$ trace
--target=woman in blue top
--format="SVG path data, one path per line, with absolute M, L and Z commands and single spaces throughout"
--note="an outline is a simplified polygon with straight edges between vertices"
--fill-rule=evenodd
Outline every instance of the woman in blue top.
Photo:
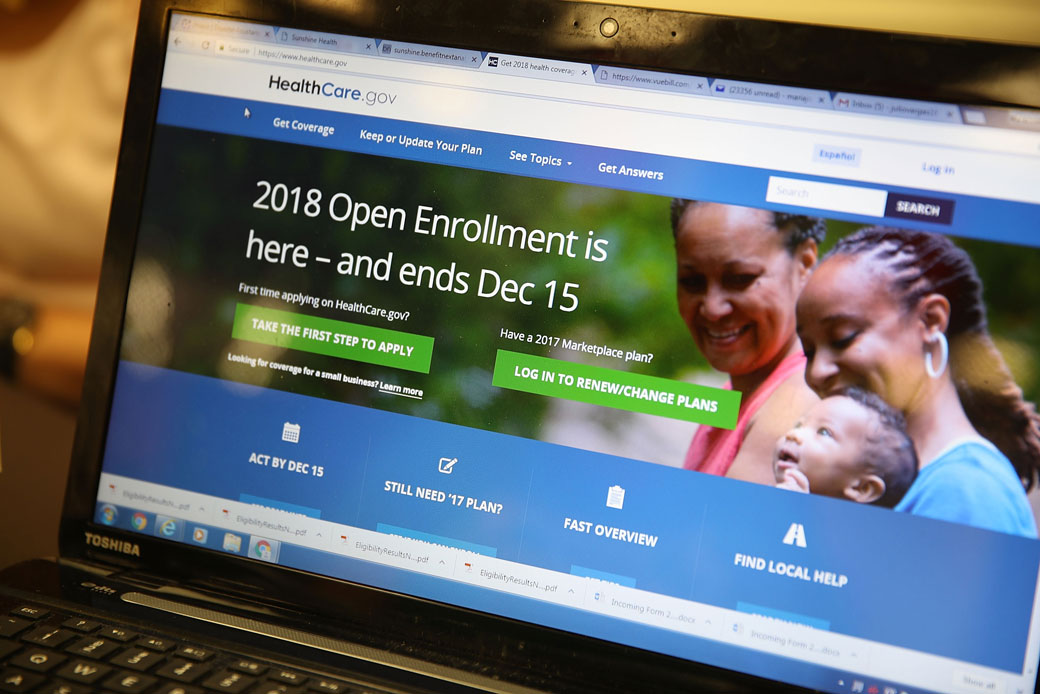
M 1033 405 L 1025 401 L 988 332 L 981 283 L 969 256 L 942 235 L 918 231 L 872 227 L 842 239 L 817 268 L 799 298 L 797 309 L 798 333 L 807 357 L 806 382 L 822 397 L 853 385 L 875 392 L 904 414 L 921 463 L 918 477 L 896 508 L 919 515 L 1035 538 L 1037 527 L 1024 492 L 1034 484 L 1040 464 L 1040 421 Z

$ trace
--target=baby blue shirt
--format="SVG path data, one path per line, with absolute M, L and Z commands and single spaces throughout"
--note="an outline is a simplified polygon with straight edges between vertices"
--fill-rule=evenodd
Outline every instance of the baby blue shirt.
M 922 469 L 902 500 L 896 505 L 895 510 L 936 519 L 960 523 L 990 530 L 1033 538 L 1037 538 L 1037 528 L 1027 497 L 1010 461 L 986 440 L 971 440 L 951 447 Z

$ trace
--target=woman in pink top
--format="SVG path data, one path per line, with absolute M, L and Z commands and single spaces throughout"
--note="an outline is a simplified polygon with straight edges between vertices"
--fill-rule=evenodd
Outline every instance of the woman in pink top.
M 699 350 L 712 367 L 731 376 L 728 386 L 743 394 L 736 429 L 728 430 L 701 426 L 695 434 L 685 458 L 684 468 L 771 485 L 775 483 L 771 465 L 772 450 L 778 437 L 788 430 L 805 409 L 817 399 L 804 380 L 805 359 L 795 329 L 795 304 L 817 260 L 817 245 L 826 231 L 822 219 L 736 206 L 676 199 L 672 204 L 672 223 L 676 247 L 678 308 Z

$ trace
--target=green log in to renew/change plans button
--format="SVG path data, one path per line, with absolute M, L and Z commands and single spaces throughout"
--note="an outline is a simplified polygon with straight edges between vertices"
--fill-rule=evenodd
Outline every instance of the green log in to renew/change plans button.
M 434 341 L 432 337 L 261 307 L 238 303 L 236 308 L 232 332 L 233 338 L 422 373 L 429 373 Z
M 740 392 L 690 384 L 679 381 L 498 349 L 492 385 L 519 391 L 705 424 L 713 427 L 735 429 L 741 397 Z

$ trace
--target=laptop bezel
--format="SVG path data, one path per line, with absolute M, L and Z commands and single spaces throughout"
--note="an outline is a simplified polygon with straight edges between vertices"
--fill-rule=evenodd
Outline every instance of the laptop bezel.
M 90 350 L 60 533 L 61 557 L 93 561 L 191 584 L 201 595 L 222 593 L 236 595 L 240 609 L 251 610 L 254 596 L 301 595 L 299 603 L 269 601 L 266 608 L 279 619 L 316 624 L 348 635 L 367 628 L 387 630 L 388 616 L 403 617 L 428 638 L 415 649 L 423 657 L 437 657 L 430 645 L 441 643 L 454 655 L 441 660 L 464 669 L 467 663 L 494 662 L 497 676 L 531 686 L 567 690 L 615 688 L 619 682 L 640 682 L 666 689 L 728 686 L 759 691 L 786 687 L 704 665 L 454 607 L 96 525 L 92 520 L 120 346 L 123 315 L 140 216 L 171 12 L 176 10 L 251 20 L 275 25 L 430 44 L 777 83 L 794 86 L 983 105 L 1040 107 L 1040 48 L 623 7 L 535 0 L 504 4 L 465 0 L 446 5 L 430 2 L 407 6 L 388 3 L 258 3 L 211 0 L 159 0 L 142 4 Z M 87 531 L 134 543 L 140 555 L 109 550 L 85 542 Z M 622 30 L 606 39 L 598 28 L 607 16 L 617 20 Z M 220 577 L 220 581 L 195 581 L 199 574 Z M 524 661 L 541 661 L 525 673 Z

